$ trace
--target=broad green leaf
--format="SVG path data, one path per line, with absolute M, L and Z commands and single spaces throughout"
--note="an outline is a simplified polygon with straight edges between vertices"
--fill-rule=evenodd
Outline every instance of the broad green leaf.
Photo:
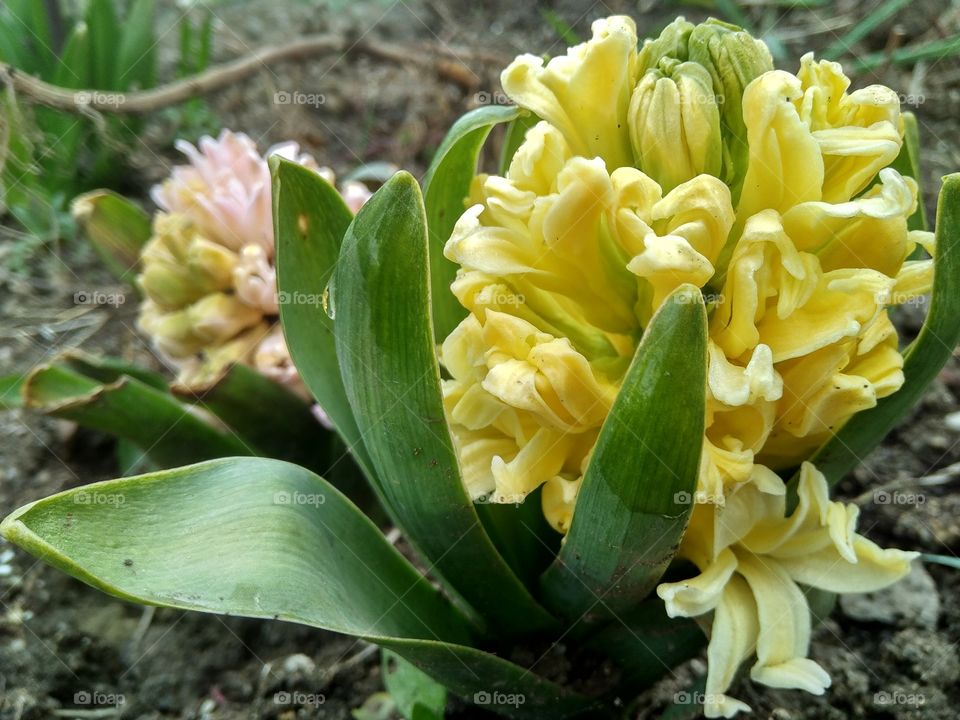
M 222 614 L 285 620 L 361 637 L 396 652 L 468 700 L 483 692 L 502 700 L 507 694 L 523 696 L 523 704 L 489 707 L 515 718 L 571 717 L 592 703 L 506 660 L 462 644 L 470 639 L 465 619 L 383 538 L 378 529 L 337 490 L 320 477 L 289 463 L 257 458 L 226 458 L 166 471 L 83 486 L 37 501 L 16 511 L 0 525 L 3 536 L 52 565 L 113 596 L 140 603 Z
M 156 471 L 160 469 L 151 462 L 147 453 L 142 450 L 134 444 L 126 440 L 118 439 L 115 448 L 115 456 L 120 473 L 125 476 L 130 475 Z
M 926 212 L 922 192 L 922 176 L 920 170 L 920 154 L 919 131 L 916 116 L 910 112 L 904 112 L 902 116 L 904 125 L 904 138 L 900 153 L 891 165 L 895 169 L 902 175 L 913 178 L 921 187 L 921 192 L 918 193 L 918 201 L 916 210 L 908 219 L 908 229 L 913 230 L 928 230 Z
M 165 467 L 216 457 L 253 454 L 236 436 L 218 430 L 170 395 L 128 376 L 123 376 L 110 383 L 99 382 L 62 364 L 40 366 L 25 379 L 23 393 L 25 406 L 93 428 L 132 442 L 145 451 L 154 462 Z
M 496 124 L 511 121 L 522 113 L 518 107 L 492 105 L 475 109 L 462 117 L 452 126 L 437 151 L 423 181 L 427 223 L 429 230 L 430 278 L 433 297 L 432 311 L 436 336 L 441 339 L 446 338 L 466 314 L 449 288 L 456 275 L 457 266 L 443 256 L 443 250 L 456 222 L 464 211 L 472 180 L 476 173 L 480 151 L 492 127 Z
M 342 238 L 353 217 L 337 190 L 314 172 L 295 163 L 275 157 L 270 159 L 272 169 L 277 278 L 281 322 L 291 357 L 302 379 L 343 439 L 368 478 L 374 480 L 372 466 L 343 385 L 335 347 L 333 320 L 329 314 L 328 286 L 339 255 Z
M 141 249 L 151 236 L 151 220 L 149 215 L 136 204 L 109 190 L 97 190 L 79 196 L 73 200 L 71 207 L 72 214 L 96 251 L 111 273 L 120 280 L 131 282 L 139 264 Z
M 400 714 L 407 720 L 443 720 L 448 692 L 444 686 L 392 651 L 384 650 L 381 657 L 381 672 L 385 687 L 395 702 Z
M 196 402 L 219 418 L 249 447 L 258 455 L 293 462 L 316 471 L 327 471 L 340 457 L 329 457 L 336 448 L 329 433 L 325 431 L 311 411 L 309 404 L 289 390 L 246 365 L 234 364 L 205 388 L 173 385 L 173 394 L 191 402 Z
M 602 429 L 578 494 L 576 513 L 557 560 L 543 576 L 541 585 L 548 607 L 574 621 L 591 622 L 625 613 L 647 596 L 673 558 L 692 509 L 704 429 L 707 353 L 707 317 L 700 290 L 686 284 L 669 296 L 648 325 L 612 409 Z
M 330 293 L 337 350 L 345 388 L 384 493 L 401 530 L 420 552 L 430 568 L 495 628 L 515 632 L 534 632 L 553 624 L 553 620 L 535 601 L 497 551 L 483 527 L 462 483 L 459 466 L 444 415 L 430 307 L 430 277 L 424 208 L 417 182 L 406 172 L 396 174 L 361 209 L 345 234 Z
M 520 720 L 561 720 L 589 713 L 586 717 L 599 718 L 616 718 L 613 709 L 541 677 L 529 670 L 490 653 L 474 648 L 428 641 L 408 641 L 399 639 L 380 644 L 388 647 L 412 662 L 425 672 L 444 684 L 453 693 L 485 710 Z
M 705 645 L 707 638 L 695 621 L 687 618 L 672 619 L 667 616 L 663 603 L 657 597 L 643 602 L 626 614 L 590 636 L 585 642 L 588 647 L 611 659 L 616 663 L 621 674 L 618 684 L 619 691 L 629 693 L 650 686 L 682 663 L 697 655 Z
M 101 355 L 92 355 L 77 349 L 70 349 L 57 357 L 54 362 L 62 364 L 71 369 L 95 380 L 105 383 L 115 382 L 123 376 L 129 376 L 149 386 L 162 391 L 168 391 L 168 384 L 163 375 L 150 369 L 109 356 Z
M 258 458 L 225 458 L 166 471 L 82 486 L 38 501 L 16 511 L 3 522 L 0 531 L 8 539 L 56 567 L 105 592 L 135 602 L 216 613 L 287 620 L 375 640 L 394 637 L 455 641 L 468 639 L 464 619 L 384 538 L 374 525 L 327 481 L 300 467 L 283 462 Z
M 928 315 L 917 338 L 904 352 L 904 384 L 898 391 L 878 401 L 875 407 L 856 414 L 816 452 L 811 461 L 826 477 L 829 483 L 834 484 L 855 467 L 874 448 L 921 397 L 926 388 L 948 361 L 960 340 L 960 174 L 945 176 L 939 198 L 936 223 L 935 278 Z M 798 480 L 796 475 L 790 483 L 794 489 Z
M 475 503 L 476 510 L 486 530 L 497 549 L 517 575 L 529 587 L 536 587 L 539 577 L 555 558 L 560 546 L 561 537 L 547 522 L 542 511 L 541 496 L 542 489 L 538 488 L 527 496 L 522 503 L 512 504 L 486 503 Z

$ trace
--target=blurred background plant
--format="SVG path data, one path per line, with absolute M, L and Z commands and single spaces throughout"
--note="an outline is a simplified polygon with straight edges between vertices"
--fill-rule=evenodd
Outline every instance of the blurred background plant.
M 143 117 L 89 112 L 77 114 L 25 103 L 7 86 L 0 101 L 0 212 L 10 220 L 4 232 L 17 245 L 8 257 L 8 270 L 21 273 L 33 251 L 53 241 L 75 237 L 75 227 L 69 213 L 69 202 L 80 193 L 100 187 L 122 191 L 131 189 L 130 149 L 145 126 Z M 15 69 L 62 88 L 77 90 L 74 101 L 81 107 L 90 102 L 92 93 L 102 93 L 120 110 L 126 92 L 153 88 L 157 81 L 156 0 L 90 0 L 81 3 L 58 0 L 11 0 L 0 6 L 0 61 Z M 210 61 L 212 33 L 211 14 L 195 18 L 187 14 L 179 19 L 180 55 L 176 76 L 183 77 L 203 71 Z M 170 111 L 182 136 L 191 137 L 216 129 L 217 121 L 202 99 L 197 98 Z

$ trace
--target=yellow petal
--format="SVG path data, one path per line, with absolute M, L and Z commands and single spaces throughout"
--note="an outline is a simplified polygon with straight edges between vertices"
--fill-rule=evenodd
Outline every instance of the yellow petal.
M 741 577 L 733 576 L 727 583 L 713 619 L 707 654 L 708 669 L 705 690 L 704 715 L 708 718 L 730 718 L 741 712 L 750 712 L 751 708 L 743 702 L 730 697 L 725 694 L 732 683 L 740 666 L 752 653 L 756 644 L 759 628 L 756 603 L 748 585 Z
M 502 72 L 501 83 L 506 93 L 520 106 L 530 110 L 560 130 L 575 154 L 590 158 L 601 156 L 611 169 L 633 164 L 627 129 L 627 110 L 631 92 L 635 83 L 637 40 L 635 23 L 630 17 L 615 16 L 595 21 L 592 26 L 593 39 L 569 49 L 566 55 L 553 58 L 544 66 L 542 58 L 530 55 L 521 55 Z

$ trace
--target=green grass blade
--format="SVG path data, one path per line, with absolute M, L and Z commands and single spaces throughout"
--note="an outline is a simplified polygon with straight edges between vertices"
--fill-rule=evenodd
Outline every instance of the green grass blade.
M 433 302 L 432 312 L 436 336 L 441 339 L 446 337 L 467 314 L 449 290 L 458 267 L 443 256 L 443 250 L 456 222 L 463 213 L 471 182 L 476 173 L 480 151 L 492 127 L 499 123 L 508 122 L 518 117 L 521 111 L 517 107 L 492 105 L 475 109 L 462 117 L 452 126 L 437 151 L 423 181 L 429 240 L 431 283 Z
M 125 15 L 123 31 L 119 39 L 119 48 L 115 49 L 116 89 L 123 90 L 132 88 L 145 89 L 153 86 L 156 81 L 156 47 L 157 41 L 154 30 L 155 8 L 155 0 L 133 0 Z
M 862 20 L 822 52 L 822 58 L 834 60 L 851 51 L 854 45 L 892 17 L 912 0 L 885 0 L 880 6 L 865 14 Z
M 390 180 L 361 209 L 345 235 L 330 292 L 337 349 L 345 387 L 384 492 L 401 529 L 434 571 L 494 627 L 518 633 L 533 632 L 553 624 L 553 620 L 535 601 L 491 543 L 462 484 L 458 462 L 444 417 L 440 386 L 440 375 L 430 314 L 430 280 L 425 213 L 419 188 L 413 177 L 401 171 Z
M 615 403 L 603 427 L 579 491 L 575 516 L 558 558 L 542 578 L 541 587 L 548 606 L 574 621 L 592 622 L 613 617 L 629 611 L 648 595 L 674 556 L 693 506 L 704 426 L 707 353 L 707 319 L 701 291 L 690 285 L 679 288 L 666 300 L 648 325 Z
M 101 89 L 115 89 L 118 73 L 116 36 L 120 28 L 114 0 L 90 0 L 86 14 L 86 23 L 89 34 L 89 60 L 91 68 L 91 80 L 90 87 Z

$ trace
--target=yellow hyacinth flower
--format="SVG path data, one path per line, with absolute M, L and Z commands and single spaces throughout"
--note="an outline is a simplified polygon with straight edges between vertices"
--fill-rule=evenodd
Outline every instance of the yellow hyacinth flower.
M 800 689 L 819 695 L 831 684 L 828 674 L 815 662 L 807 657 L 811 631 L 810 611 L 801 585 L 837 593 L 874 591 L 903 577 L 916 553 L 882 549 L 854 531 L 859 510 L 855 505 L 829 501 L 827 481 L 810 463 L 801 465 L 797 508 L 787 516 L 784 486 L 778 481 L 746 484 L 731 492 L 723 509 L 707 504 L 696 506 L 684 554 L 700 568 L 702 573 L 688 580 L 662 584 L 657 588 L 670 616 L 697 617 L 714 610 L 708 658 L 709 667 L 705 697 L 706 717 L 730 717 L 749 706 L 724 694 L 740 664 L 756 652 L 756 660 L 749 673 L 752 679 L 771 687 Z
M 897 95 L 878 86 L 852 91 L 839 65 L 805 56 L 796 75 L 773 69 L 764 45 L 721 23 L 693 26 L 680 20 L 640 50 L 631 19 L 617 16 L 594 23 L 592 39 L 547 62 L 523 55 L 504 71 L 501 84 L 514 101 L 543 120 L 530 129 L 503 176 L 479 175 L 444 253 L 461 268 L 451 289 L 470 314 L 442 343 L 445 406 L 469 495 L 513 504 L 539 488 L 545 518 L 561 533 L 574 521 L 577 491 L 599 434 L 648 321 L 669 293 L 685 282 L 701 287 L 710 313 L 706 427 L 695 511 L 678 554 L 700 567 L 700 579 L 660 587 L 672 614 L 694 616 L 714 611 L 708 691 L 722 697 L 742 660 L 756 649 L 755 681 L 822 692 L 829 679 L 806 657 L 809 610 L 796 582 L 843 592 L 886 586 L 907 572 L 907 555 L 879 549 L 854 533 L 856 512 L 827 500 L 825 482 L 811 465 L 804 466 L 800 507 L 787 517 L 783 481 L 776 471 L 799 465 L 850 417 L 903 385 L 902 358 L 887 308 L 931 289 L 932 260 L 906 260 L 918 246 L 932 253 L 933 235 L 906 227 L 918 201 L 916 183 L 889 167 L 903 143 Z M 731 698 L 707 706 L 708 717 L 728 716 L 744 706 Z M 724 100 L 704 108 L 689 107 L 694 93 Z M 780 628 L 783 612 L 792 626 Z

